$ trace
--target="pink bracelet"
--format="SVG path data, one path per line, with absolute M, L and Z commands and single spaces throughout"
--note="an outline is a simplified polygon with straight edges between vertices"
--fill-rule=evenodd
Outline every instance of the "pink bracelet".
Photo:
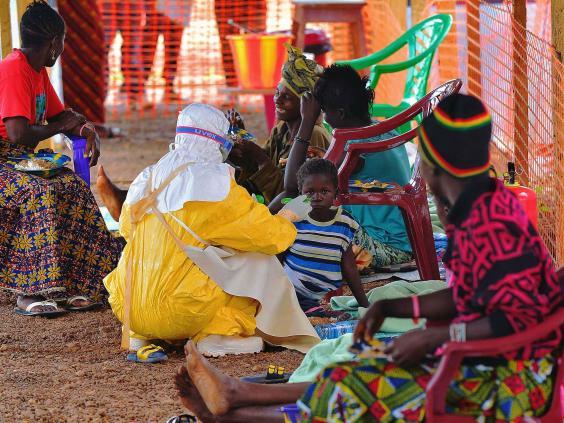
M 417 295 L 415 295 L 411 297 L 412 301 L 413 311 L 413 317 L 412 319 L 414 324 L 418 324 L 419 322 L 420 312 L 420 308 L 419 299 Z
M 87 121 L 86 123 L 81 126 L 83 127 L 81 127 L 79 132 L 79 136 L 82 136 L 82 132 L 85 127 L 91 128 L 91 126 Z

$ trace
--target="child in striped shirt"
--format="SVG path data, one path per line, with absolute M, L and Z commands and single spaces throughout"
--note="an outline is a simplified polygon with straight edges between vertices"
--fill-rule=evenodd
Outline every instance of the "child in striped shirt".
M 347 211 L 333 206 L 337 190 L 337 169 L 330 161 L 323 159 L 313 159 L 304 163 L 297 173 L 299 191 L 303 195 L 307 195 L 311 200 L 312 209 L 308 216 L 294 223 L 298 232 L 295 242 L 285 254 L 283 260 L 284 268 L 295 288 L 301 307 L 305 311 L 317 306 L 319 302 L 327 293 L 340 287 L 345 280 L 361 307 L 369 307 L 368 300 L 363 290 L 352 250 L 352 242 L 359 225 Z

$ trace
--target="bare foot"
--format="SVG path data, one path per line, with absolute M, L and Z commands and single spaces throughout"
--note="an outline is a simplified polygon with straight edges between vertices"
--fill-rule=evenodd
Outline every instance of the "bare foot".
M 98 170 L 98 174 L 96 186 L 103 202 L 114 220 L 119 221 L 121 210 L 127 194 L 127 191 L 121 190 L 115 186 L 107 176 L 102 165 Z
M 214 421 L 214 417 L 206 406 L 198 390 L 190 378 L 186 367 L 181 366 L 175 377 L 175 384 L 178 391 L 179 397 L 184 407 L 196 416 L 201 422 L 210 422 Z
M 221 373 L 210 365 L 207 361 L 197 350 L 190 340 L 185 346 L 185 350 L 188 374 L 197 389 L 210 412 L 214 415 L 223 415 L 229 412 L 232 404 L 233 394 L 237 392 L 237 386 L 238 380 L 230 377 Z

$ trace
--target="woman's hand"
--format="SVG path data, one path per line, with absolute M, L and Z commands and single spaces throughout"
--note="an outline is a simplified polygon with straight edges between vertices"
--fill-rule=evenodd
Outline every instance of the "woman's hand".
M 379 330 L 383 322 L 387 316 L 385 315 L 384 304 L 382 301 L 377 301 L 370 307 L 363 318 L 359 322 L 355 330 L 354 338 L 357 342 L 363 340 L 367 341 L 372 339 L 374 334 Z
M 243 119 L 239 113 L 234 109 L 229 109 L 225 114 L 226 118 L 227 118 L 231 125 L 233 125 L 238 128 L 243 129 L 245 129 L 245 127 Z
M 79 130 L 81 126 L 87 122 L 86 118 L 82 115 L 76 112 L 71 109 L 67 109 L 57 116 L 56 120 L 60 128 L 60 132 L 67 133 L 75 132 Z
M 408 332 L 396 338 L 391 342 L 388 345 L 384 351 L 391 359 L 393 362 L 402 367 L 416 364 L 422 361 L 422 360 L 429 351 L 428 338 L 427 330 L 417 329 Z
M 311 130 L 313 127 L 317 121 L 321 112 L 321 108 L 320 104 L 310 91 L 306 91 L 301 97 L 300 106 L 300 111 L 302 119 L 302 124 L 306 123 L 311 126 Z
M 388 345 L 384 351 L 392 360 L 392 361 L 400 366 L 410 366 L 421 362 L 426 355 L 433 352 L 448 339 L 448 327 L 433 327 L 426 329 L 416 329 L 408 332 L 396 338 Z
M 270 159 L 264 150 L 257 144 L 251 141 L 243 141 L 235 144 L 229 156 L 230 161 L 248 171 L 255 171 L 269 161 Z
M 82 135 L 86 137 L 87 143 L 85 152 L 90 158 L 90 167 L 96 166 L 100 153 L 100 140 L 98 135 L 94 128 L 93 124 L 90 128 L 90 126 L 84 127 Z
M 250 156 L 245 156 L 245 151 L 242 146 L 242 143 L 237 142 L 234 145 L 228 157 L 228 161 L 232 164 L 250 173 L 255 173 L 258 169 L 257 164 L 248 157 Z

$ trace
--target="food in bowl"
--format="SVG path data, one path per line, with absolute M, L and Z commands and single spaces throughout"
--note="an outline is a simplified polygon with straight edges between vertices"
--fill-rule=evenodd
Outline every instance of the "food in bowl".
M 352 186 L 356 188 L 365 189 L 365 190 L 374 189 L 385 189 L 390 187 L 390 184 L 376 180 L 368 181 L 355 180 Z
M 47 159 L 37 158 L 32 158 L 30 159 L 25 159 L 18 162 L 15 166 L 16 170 L 27 171 L 39 171 L 50 170 L 55 168 L 58 166 L 52 161 Z

